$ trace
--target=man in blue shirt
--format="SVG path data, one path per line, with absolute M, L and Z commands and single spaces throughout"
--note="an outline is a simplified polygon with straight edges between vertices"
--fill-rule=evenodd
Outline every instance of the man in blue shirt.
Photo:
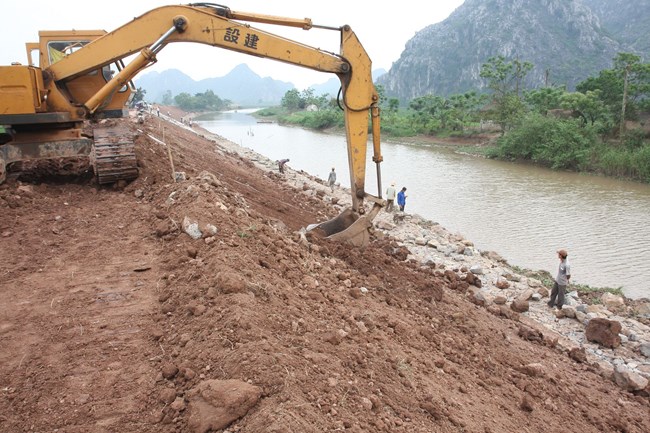
M 403 212 L 405 207 L 406 201 L 406 196 L 407 198 L 406 192 L 407 188 L 403 187 L 397 195 L 397 203 L 399 207 L 399 210 Z

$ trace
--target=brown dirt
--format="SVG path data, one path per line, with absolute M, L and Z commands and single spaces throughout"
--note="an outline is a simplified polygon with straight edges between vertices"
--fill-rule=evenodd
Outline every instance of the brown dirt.
M 11 180 L 0 187 L 0 432 L 28 432 L 301 432 L 640 432 L 650 432 L 650 404 L 647 396 L 629 394 L 601 375 L 597 367 L 576 362 L 554 344 L 555 335 L 538 335 L 507 309 L 485 309 L 469 302 L 464 292 L 468 285 L 453 275 L 404 261 L 406 254 L 391 238 L 376 239 L 364 250 L 317 239 L 302 240 L 294 231 L 334 214 L 325 200 L 288 187 L 276 173 L 265 172 L 207 140 L 172 125 L 165 126 L 178 171 L 186 171 L 190 180 L 172 184 L 166 150 L 145 134 L 160 136 L 157 119 L 148 119 L 136 143 L 141 177 L 122 188 L 101 188 L 87 180 L 26 184 Z M 179 229 L 185 217 L 217 227 L 215 235 L 195 241 Z

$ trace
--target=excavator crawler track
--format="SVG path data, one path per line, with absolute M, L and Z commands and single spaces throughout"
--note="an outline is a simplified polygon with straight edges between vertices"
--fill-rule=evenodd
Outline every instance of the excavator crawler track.
M 93 164 L 96 176 L 99 184 L 105 184 L 112 183 L 122 180 L 132 180 L 138 177 L 138 173 L 137 162 L 134 149 L 134 137 L 129 128 L 123 125 L 95 127 L 93 131 L 94 141 Z

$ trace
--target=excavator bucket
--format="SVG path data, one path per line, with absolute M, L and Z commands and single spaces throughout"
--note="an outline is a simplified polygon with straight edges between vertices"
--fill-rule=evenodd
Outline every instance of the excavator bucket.
M 345 209 L 341 214 L 334 218 L 319 224 L 313 225 L 307 228 L 308 231 L 315 231 L 328 239 L 342 242 L 346 242 L 355 246 L 365 246 L 369 243 L 370 235 L 369 229 L 372 227 L 372 221 L 382 207 L 381 205 L 375 204 L 371 212 L 365 215 L 359 215 L 350 208 Z

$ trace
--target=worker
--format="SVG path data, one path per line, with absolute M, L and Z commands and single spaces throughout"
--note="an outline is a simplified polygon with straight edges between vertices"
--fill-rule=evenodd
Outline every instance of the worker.
M 401 212 L 404 212 L 405 208 L 407 195 L 406 192 L 407 188 L 403 187 L 397 195 L 397 203 Z
M 337 176 L 336 175 L 335 169 L 333 166 L 329 174 L 328 181 L 328 185 L 330 186 L 331 190 L 331 192 L 334 192 L 334 188 Z
M 396 194 L 395 181 L 392 181 L 390 186 L 386 189 L 386 196 L 387 202 L 386 211 L 389 212 L 393 212 L 394 208 L 394 203 L 396 196 Z
M 286 163 L 290 161 L 290 159 L 282 159 L 278 161 L 278 165 L 279 171 L 280 173 L 284 173 L 284 167 Z

